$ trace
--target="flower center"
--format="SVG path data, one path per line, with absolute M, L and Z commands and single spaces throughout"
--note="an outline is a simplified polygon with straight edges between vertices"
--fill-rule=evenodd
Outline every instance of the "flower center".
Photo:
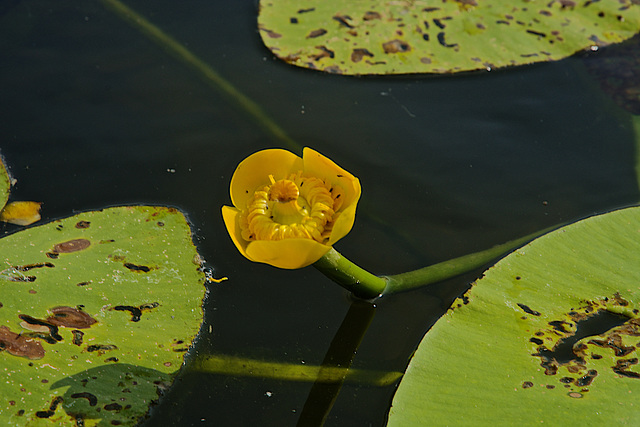
M 277 181 L 269 175 L 270 184 L 256 189 L 252 197 L 247 204 L 247 209 L 242 212 L 240 218 L 240 224 L 243 238 L 248 241 L 255 240 L 278 240 L 292 238 L 306 238 L 313 239 L 324 244 L 329 238 L 333 224 L 339 213 L 335 213 L 342 204 L 341 193 L 340 189 L 332 187 L 321 179 L 303 176 L 302 171 Z

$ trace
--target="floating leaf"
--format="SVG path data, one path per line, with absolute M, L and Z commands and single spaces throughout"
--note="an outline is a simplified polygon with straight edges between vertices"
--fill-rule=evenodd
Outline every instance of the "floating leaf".
M 335 73 L 359 75 L 370 74 L 445 73 L 518 65 L 564 58 L 586 48 L 603 46 L 630 38 L 640 30 L 640 8 L 635 0 L 553 0 L 542 2 L 526 0 L 419 0 L 413 1 L 379 0 L 328 1 L 308 0 L 260 0 L 259 27 L 263 42 L 278 57 L 293 65 Z
M 443 316 L 425 336 L 411 361 L 394 399 L 388 426 L 441 425 L 543 425 L 583 426 L 597 422 L 609 425 L 631 425 L 638 421 L 637 395 L 640 391 L 640 258 L 640 208 L 628 208 L 581 221 L 541 237 L 498 262 Z
M 9 195 L 11 184 L 11 179 L 5 166 L 1 158 L 0 159 L 0 209 L 6 205 Z
M 13 224 L 25 226 L 36 222 L 41 219 L 40 212 L 41 203 L 29 201 L 17 201 L 8 203 L 0 213 L 0 221 L 7 222 Z
M 201 324 L 204 274 L 200 271 L 199 258 L 191 239 L 191 231 L 183 215 L 174 208 L 137 206 L 112 208 L 94 212 L 88 212 L 16 233 L 0 240 L 0 343 L 3 380 L 0 384 L 0 425 L 135 425 L 164 388 L 169 386 Z

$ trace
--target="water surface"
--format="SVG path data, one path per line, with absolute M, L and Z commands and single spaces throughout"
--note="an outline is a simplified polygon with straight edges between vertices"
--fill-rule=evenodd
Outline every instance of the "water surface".
M 329 75 L 298 69 L 279 62 L 262 46 L 256 28 L 256 1 L 136 1 L 127 3 L 187 47 L 258 104 L 301 146 L 311 146 L 359 177 L 364 188 L 355 228 L 336 248 L 362 266 L 380 274 L 398 273 L 476 251 L 546 228 L 637 202 L 632 129 L 627 118 L 601 91 L 578 57 L 554 63 L 454 76 L 423 76 L 358 78 Z M 311 267 L 291 272 L 248 262 L 236 251 L 223 226 L 219 207 L 230 202 L 227 186 L 237 163 L 254 151 L 282 145 L 189 69 L 102 6 L 100 2 L 23 0 L 7 3 L 0 17 L 0 148 L 17 182 L 12 199 L 42 201 L 44 220 L 114 205 L 147 203 L 177 206 L 189 215 L 200 252 L 218 274 L 231 279 L 213 287 L 205 306 L 206 322 L 193 354 L 213 353 L 293 363 L 320 364 L 351 303 L 347 294 Z M 276 426 L 295 425 L 313 384 L 196 373 L 185 371 L 144 426 L 247 425 Z M 403 371 L 423 334 L 484 269 L 439 284 L 378 301 L 372 322 L 353 361 L 354 368 Z M 395 388 L 345 384 L 328 418 L 326 426 L 382 426 Z

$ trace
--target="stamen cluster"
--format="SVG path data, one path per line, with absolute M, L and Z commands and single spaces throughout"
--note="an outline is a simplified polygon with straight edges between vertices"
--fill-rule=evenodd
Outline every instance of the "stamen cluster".
M 332 227 L 339 214 L 339 210 L 342 205 L 342 190 L 332 186 L 320 178 L 305 176 L 299 171 L 281 180 L 276 180 L 270 175 L 270 183 L 255 190 L 253 195 L 247 203 L 247 209 L 242 211 L 239 220 L 242 236 L 246 241 L 261 240 L 278 240 L 294 238 L 305 238 L 312 239 L 320 243 L 326 243 L 329 239 Z

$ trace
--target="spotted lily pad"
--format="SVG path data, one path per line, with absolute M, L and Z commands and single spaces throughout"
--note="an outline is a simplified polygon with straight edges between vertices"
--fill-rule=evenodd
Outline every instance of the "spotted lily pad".
M 0 425 L 135 425 L 148 411 L 150 405 L 172 381 L 202 321 L 202 301 L 205 291 L 199 258 L 191 239 L 191 231 L 183 215 L 174 208 L 137 206 L 112 208 L 78 215 L 21 231 L 0 240 L 0 370 L 3 379 L 0 383 Z
M 0 210 L 5 206 L 8 200 L 10 191 L 11 181 L 10 177 L 6 168 L 0 157 Z
M 340 74 L 360 75 L 371 74 L 445 73 L 510 66 L 562 59 L 588 47 L 593 49 L 630 38 L 640 30 L 640 7 L 635 0 L 554 0 L 539 2 L 528 0 L 423 0 L 409 1 L 383 0 L 322 1 L 313 0 L 260 0 L 259 27 L 263 42 L 278 57 L 293 65 Z
M 634 425 L 637 421 L 640 384 L 640 209 L 636 207 L 589 218 L 541 237 L 498 262 L 443 316 L 425 336 L 411 361 L 394 399 L 388 426 L 441 425 L 546 425 L 581 426 L 597 423 L 611 425 Z

